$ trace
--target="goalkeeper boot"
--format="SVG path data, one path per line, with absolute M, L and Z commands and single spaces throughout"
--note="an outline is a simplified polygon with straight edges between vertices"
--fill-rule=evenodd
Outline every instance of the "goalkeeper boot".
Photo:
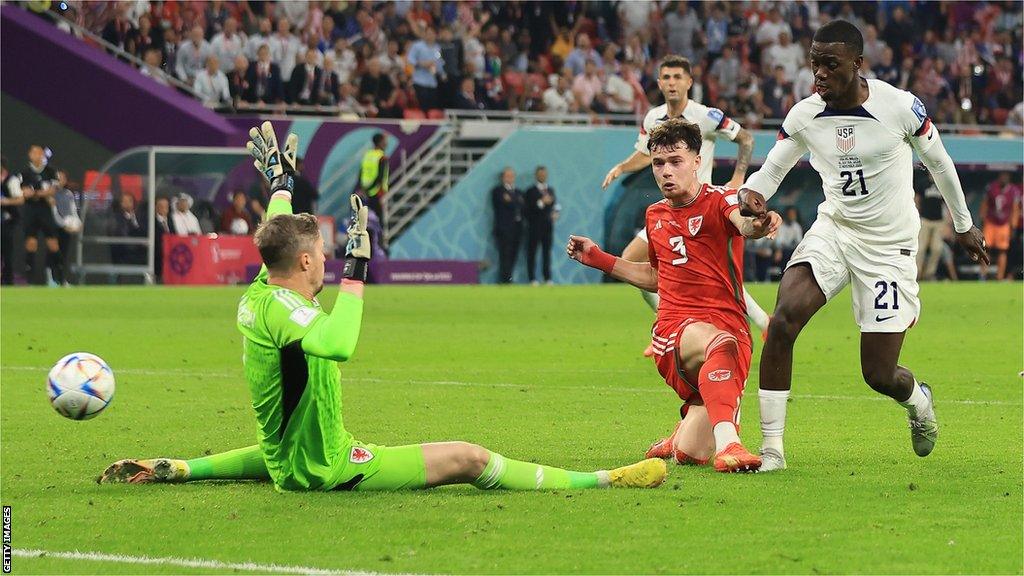
M 653 488 L 662 484 L 666 478 L 668 473 L 665 461 L 657 458 L 651 458 L 626 466 L 614 469 L 607 472 L 610 486 L 618 488 Z
M 932 389 L 925 383 L 920 383 L 921 390 L 928 398 L 928 409 L 919 413 L 913 409 L 908 411 L 909 424 L 913 450 L 920 457 L 928 456 L 933 450 L 937 440 L 939 428 L 935 415 Z
M 760 457 L 752 454 L 738 442 L 732 442 L 724 449 L 715 455 L 714 466 L 715 470 L 719 472 L 755 472 L 761 467 L 762 461 Z
M 148 483 L 171 482 L 183 482 L 187 480 L 190 472 L 188 466 L 184 460 L 178 460 L 163 458 L 138 460 L 130 459 L 118 461 L 109 466 L 97 480 L 98 483 Z
M 760 455 L 762 461 L 762 465 L 758 470 L 758 472 L 772 472 L 786 469 L 787 465 L 784 456 L 777 450 L 773 448 L 761 448 Z
M 673 457 L 673 451 L 675 438 L 683 422 L 679 421 L 669 437 L 660 439 L 651 445 L 645 454 L 645 458 L 659 458 L 665 459 Z

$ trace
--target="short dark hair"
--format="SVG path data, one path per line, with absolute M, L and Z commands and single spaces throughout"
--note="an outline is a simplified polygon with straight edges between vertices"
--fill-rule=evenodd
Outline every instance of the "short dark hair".
M 687 58 L 680 56 L 670 54 L 663 59 L 658 68 L 659 76 L 663 68 L 682 68 L 688 75 L 691 74 L 691 63 Z
M 648 150 L 652 151 L 656 148 L 665 148 L 672 149 L 681 143 L 689 150 L 699 154 L 702 142 L 700 127 L 681 118 L 673 118 L 655 127 L 651 132 L 648 141 Z
M 375 134 L 372 139 L 373 146 L 380 146 L 385 140 L 385 133 L 379 132 Z
M 284 273 L 292 269 L 298 260 L 299 253 L 303 251 L 312 251 L 317 238 L 321 236 L 316 216 L 306 213 L 298 214 L 278 214 L 261 224 L 255 233 L 254 241 L 264 263 L 270 271 Z
M 828 43 L 840 43 L 844 44 L 857 56 L 862 56 L 864 43 L 862 34 L 856 26 L 845 20 L 837 19 L 829 22 L 820 27 L 815 33 L 813 37 L 813 42 Z

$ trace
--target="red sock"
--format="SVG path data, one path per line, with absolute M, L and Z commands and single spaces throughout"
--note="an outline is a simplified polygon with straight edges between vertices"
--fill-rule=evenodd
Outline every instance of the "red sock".
M 705 360 L 699 372 L 698 389 L 704 401 L 712 427 L 721 422 L 726 421 L 738 425 L 738 406 L 742 391 L 742 383 L 739 370 L 739 350 L 736 338 L 727 334 L 721 333 L 708 344 L 705 353 Z

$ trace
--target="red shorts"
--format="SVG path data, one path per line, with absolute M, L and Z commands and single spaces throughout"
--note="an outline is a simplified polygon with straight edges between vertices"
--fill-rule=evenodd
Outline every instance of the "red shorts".
M 680 337 L 688 325 L 699 322 L 709 323 L 732 335 L 737 339 L 740 356 L 739 361 L 740 378 L 745 384 L 751 363 L 752 349 L 750 334 L 746 328 L 736 328 L 721 315 L 712 312 L 683 318 L 674 318 L 657 321 L 652 332 L 652 346 L 655 353 L 654 358 L 659 372 L 668 386 L 672 388 L 686 404 L 703 404 L 697 387 L 698 373 L 685 373 L 680 365 L 677 351 Z

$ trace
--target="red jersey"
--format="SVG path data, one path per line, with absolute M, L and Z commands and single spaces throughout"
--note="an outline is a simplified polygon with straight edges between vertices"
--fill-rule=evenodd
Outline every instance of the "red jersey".
M 739 208 L 736 190 L 703 184 L 694 200 L 688 206 L 673 208 L 666 199 L 656 203 L 647 208 L 646 217 L 650 264 L 658 270 L 658 291 L 660 302 L 657 313 L 657 325 L 663 325 L 666 321 L 678 322 L 688 318 L 705 316 L 710 313 L 722 319 L 735 334 L 746 334 L 747 328 L 742 283 L 743 260 L 743 240 L 739 231 L 729 219 L 730 214 Z

